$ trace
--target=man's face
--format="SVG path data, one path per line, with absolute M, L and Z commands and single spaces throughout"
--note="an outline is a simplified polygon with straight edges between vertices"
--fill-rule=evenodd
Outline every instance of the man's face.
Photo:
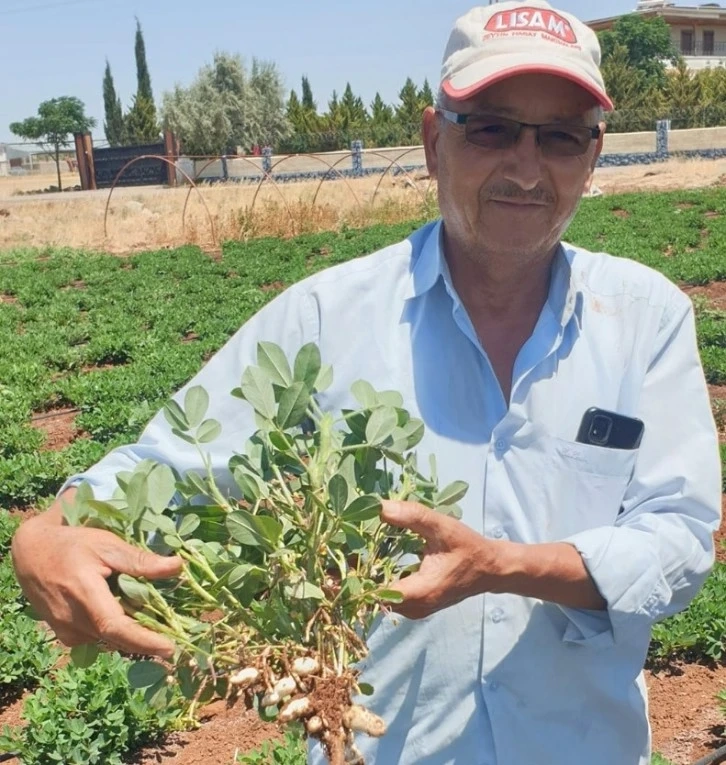
M 484 148 L 467 142 L 464 126 L 449 123 L 429 108 L 424 116 L 424 140 L 430 174 L 437 179 L 439 202 L 447 234 L 457 245 L 466 247 L 471 257 L 482 257 L 488 252 L 531 260 L 547 254 L 556 246 L 575 212 L 582 195 L 589 186 L 596 161 L 602 147 L 602 139 L 593 140 L 584 154 L 577 156 L 546 156 L 538 145 L 535 130 L 524 128 L 515 146 L 505 149 Z M 533 124 L 562 123 L 595 126 L 592 112 L 595 102 L 592 96 L 570 81 L 553 76 L 536 74 L 513 77 L 496 84 L 467 101 L 450 101 L 445 107 L 460 114 L 485 113 Z

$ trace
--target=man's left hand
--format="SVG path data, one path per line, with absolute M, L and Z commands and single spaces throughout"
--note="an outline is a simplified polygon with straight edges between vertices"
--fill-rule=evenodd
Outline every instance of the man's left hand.
M 418 619 L 423 618 L 472 596 L 490 590 L 502 567 L 502 557 L 507 543 L 487 539 L 459 521 L 415 503 L 384 501 L 381 517 L 383 521 L 398 527 L 406 528 L 420 535 L 426 542 L 424 557 L 418 572 L 395 583 L 392 588 L 403 595 L 404 601 L 394 609 L 407 618 Z

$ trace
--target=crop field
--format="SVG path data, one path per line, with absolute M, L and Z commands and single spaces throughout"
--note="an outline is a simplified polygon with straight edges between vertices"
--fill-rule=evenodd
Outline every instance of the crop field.
M 135 439 L 152 416 L 252 314 L 288 286 L 314 272 L 373 251 L 407 236 L 424 220 L 307 234 L 290 239 L 268 237 L 226 242 L 213 256 L 192 245 L 122 255 L 61 247 L 13 248 L 0 252 L 0 752 L 15 752 L 26 765 L 99 763 L 148 765 L 174 757 L 174 763 L 303 765 L 305 758 L 299 735 L 280 736 L 275 728 L 244 712 L 213 703 L 200 731 L 184 731 L 175 698 L 159 710 L 127 683 L 127 657 L 108 653 L 87 669 L 68 664 L 52 636 L 26 614 L 26 606 L 13 575 L 8 550 L 13 531 L 26 515 L 46 508 L 66 476 L 92 464 L 115 446 Z M 722 440 L 722 460 L 726 462 L 726 188 L 608 196 L 586 199 L 566 238 L 574 244 L 631 258 L 658 269 L 688 292 L 695 304 L 701 355 Z M 655 627 L 647 672 L 657 765 L 688 765 L 724 743 L 726 686 L 726 556 L 719 537 L 718 561 L 705 587 L 689 610 Z

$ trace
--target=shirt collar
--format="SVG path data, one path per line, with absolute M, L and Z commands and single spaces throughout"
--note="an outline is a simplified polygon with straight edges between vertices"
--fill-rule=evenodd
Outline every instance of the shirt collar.
M 441 277 L 444 281 L 447 290 L 452 296 L 456 294 L 452 284 L 449 269 L 443 253 L 443 225 L 440 219 L 422 229 L 418 243 L 414 234 L 411 273 L 404 299 L 409 299 L 422 296 L 433 288 Z M 554 258 L 552 275 L 547 304 L 558 323 L 564 328 L 574 317 L 580 330 L 582 319 L 583 296 L 577 269 L 573 266 L 576 250 L 568 245 L 560 244 Z

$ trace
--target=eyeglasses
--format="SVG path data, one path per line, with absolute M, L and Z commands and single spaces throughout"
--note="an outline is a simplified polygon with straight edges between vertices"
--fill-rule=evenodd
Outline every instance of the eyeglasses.
M 443 109 L 437 109 L 437 113 L 441 114 L 448 121 L 465 127 L 465 137 L 468 142 L 481 147 L 494 150 L 505 150 L 513 147 L 519 140 L 523 128 L 533 128 L 536 132 L 537 143 L 545 156 L 562 157 L 583 155 L 588 149 L 592 140 L 598 139 L 601 134 L 600 128 L 561 123 L 543 124 L 530 124 L 493 115 L 481 114 L 460 114 Z

